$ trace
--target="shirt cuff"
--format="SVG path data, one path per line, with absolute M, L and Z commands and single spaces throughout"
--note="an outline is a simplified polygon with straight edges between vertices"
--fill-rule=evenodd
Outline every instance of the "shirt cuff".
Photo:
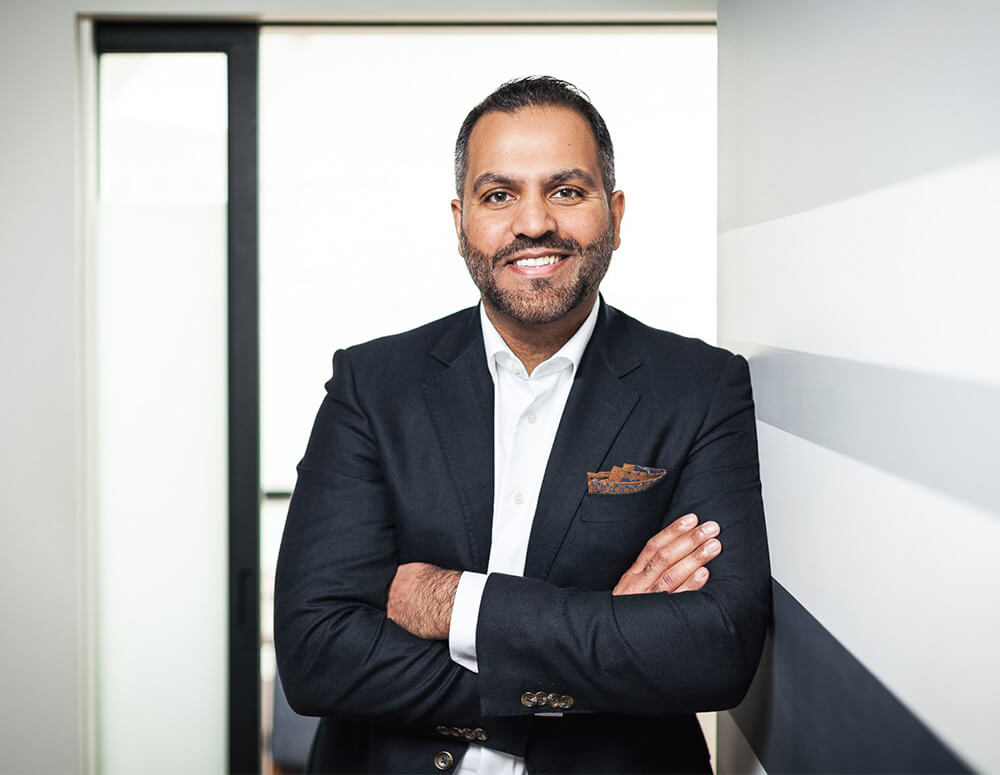
M 461 574 L 455 595 L 450 623 L 449 640 L 449 648 L 451 659 L 458 664 L 473 672 L 478 673 L 478 666 L 476 644 L 476 631 L 481 601 L 488 575 L 466 571 Z

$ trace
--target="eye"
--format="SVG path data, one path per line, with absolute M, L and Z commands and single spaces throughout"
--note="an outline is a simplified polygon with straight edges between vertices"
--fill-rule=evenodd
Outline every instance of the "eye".
M 489 204 L 502 204 L 507 202 L 511 199 L 511 195 L 507 192 L 502 190 L 499 190 L 488 193 L 484 199 L 485 202 Z
M 571 200 L 581 198 L 582 195 L 580 191 L 571 187 L 563 187 L 556 190 L 553 194 L 553 198 L 565 200 Z

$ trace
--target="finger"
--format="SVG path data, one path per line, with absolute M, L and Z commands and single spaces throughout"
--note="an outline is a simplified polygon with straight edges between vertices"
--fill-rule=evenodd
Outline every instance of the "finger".
M 711 538 L 673 565 L 667 568 L 654 580 L 650 582 L 648 591 L 659 592 L 675 592 L 682 586 L 703 567 L 721 553 L 722 549 L 721 542 L 715 538 Z
M 646 578 L 650 583 L 674 565 L 719 534 L 720 530 L 718 523 L 710 521 L 703 524 L 695 530 L 691 530 L 662 546 L 651 555 L 639 575 Z
M 691 530 L 655 552 L 644 567 L 622 576 L 614 591 L 617 594 L 635 594 L 659 591 L 672 591 L 683 583 L 699 566 L 707 563 L 721 551 L 721 545 L 715 537 L 720 533 L 720 526 L 713 521 L 708 521 L 695 530 Z
M 704 587 L 708 580 L 710 575 L 709 569 L 705 567 L 701 567 L 682 584 L 672 592 L 676 594 L 689 591 L 696 591 Z
M 690 532 L 698 523 L 698 517 L 692 513 L 682 516 L 650 538 L 644 546 L 636 560 L 626 573 L 639 573 L 645 570 L 654 555 L 661 549 L 672 541 Z

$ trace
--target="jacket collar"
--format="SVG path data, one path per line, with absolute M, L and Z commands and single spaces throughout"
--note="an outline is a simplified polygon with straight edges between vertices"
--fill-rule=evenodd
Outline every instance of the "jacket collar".
M 598 318 L 586 351 L 595 350 L 599 353 L 600 359 L 616 377 L 621 377 L 638 367 L 642 362 L 633 349 L 625 324 L 624 315 L 606 303 L 601 294 L 598 300 Z M 462 359 L 469 350 L 482 350 L 482 334 L 478 305 L 464 310 L 456 316 L 456 325 L 450 326 L 431 349 L 429 353 L 447 367 Z

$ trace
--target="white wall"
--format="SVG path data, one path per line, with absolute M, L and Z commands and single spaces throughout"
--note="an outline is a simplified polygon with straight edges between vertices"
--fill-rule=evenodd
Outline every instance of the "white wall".
M 88 769 L 92 760 L 91 661 L 87 589 L 91 581 L 86 514 L 88 465 L 85 420 L 88 353 L 83 348 L 84 322 L 88 313 L 83 283 L 83 208 L 79 179 L 87 164 L 79 138 L 81 123 L 77 38 L 77 14 L 260 18 L 415 17 L 495 18 L 497 5 L 486 0 L 430 2 L 339 0 L 206 0 L 5 0 L 0 7 L 0 347 L 2 398 L 0 409 L 0 506 L 5 536 L 0 548 L 0 615 L 4 631 L 0 651 L 0 772 L 73 772 Z M 524 1 L 504 6 L 504 18 L 591 18 L 713 19 L 713 0 L 632 0 L 628 2 L 550 0 L 544 3 Z
M 1000 740 L 994 730 L 1000 675 L 995 646 L 1000 639 L 1000 478 L 1000 309 L 995 300 L 1000 281 L 1000 6 L 990 0 L 942 3 L 907 0 L 808 2 L 793 0 L 723 0 L 719 6 L 720 148 L 719 343 L 749 355 L 757 404 L 763 484 L 774 577 L 829 633 L 851 654 L 901 703 L 881 732 L 890 763 L 906 761 L 893 724 L 908 713 L 975 770 L 1000 770 Z M 795 729 L 765 731 L 759 753 L 781 762 Z M 787 700 L 777 688 L 763 702 L 778 719 Z M 788 670 L 776 655 L 772 686 L 780 688 Z M 857 706 L 838 709 L 844 715 L 866 711 L 860 697 Z M 810 762 L 811 772 L 831 768 L 830 760 Z M 843 742 L 861 746 L 862 729 Z M 842 680 L 831 665 L 826 682 Z M 801 736 L 814 734 L 801 716 Z M 805 703 L 832 702 L 816 695 Z

